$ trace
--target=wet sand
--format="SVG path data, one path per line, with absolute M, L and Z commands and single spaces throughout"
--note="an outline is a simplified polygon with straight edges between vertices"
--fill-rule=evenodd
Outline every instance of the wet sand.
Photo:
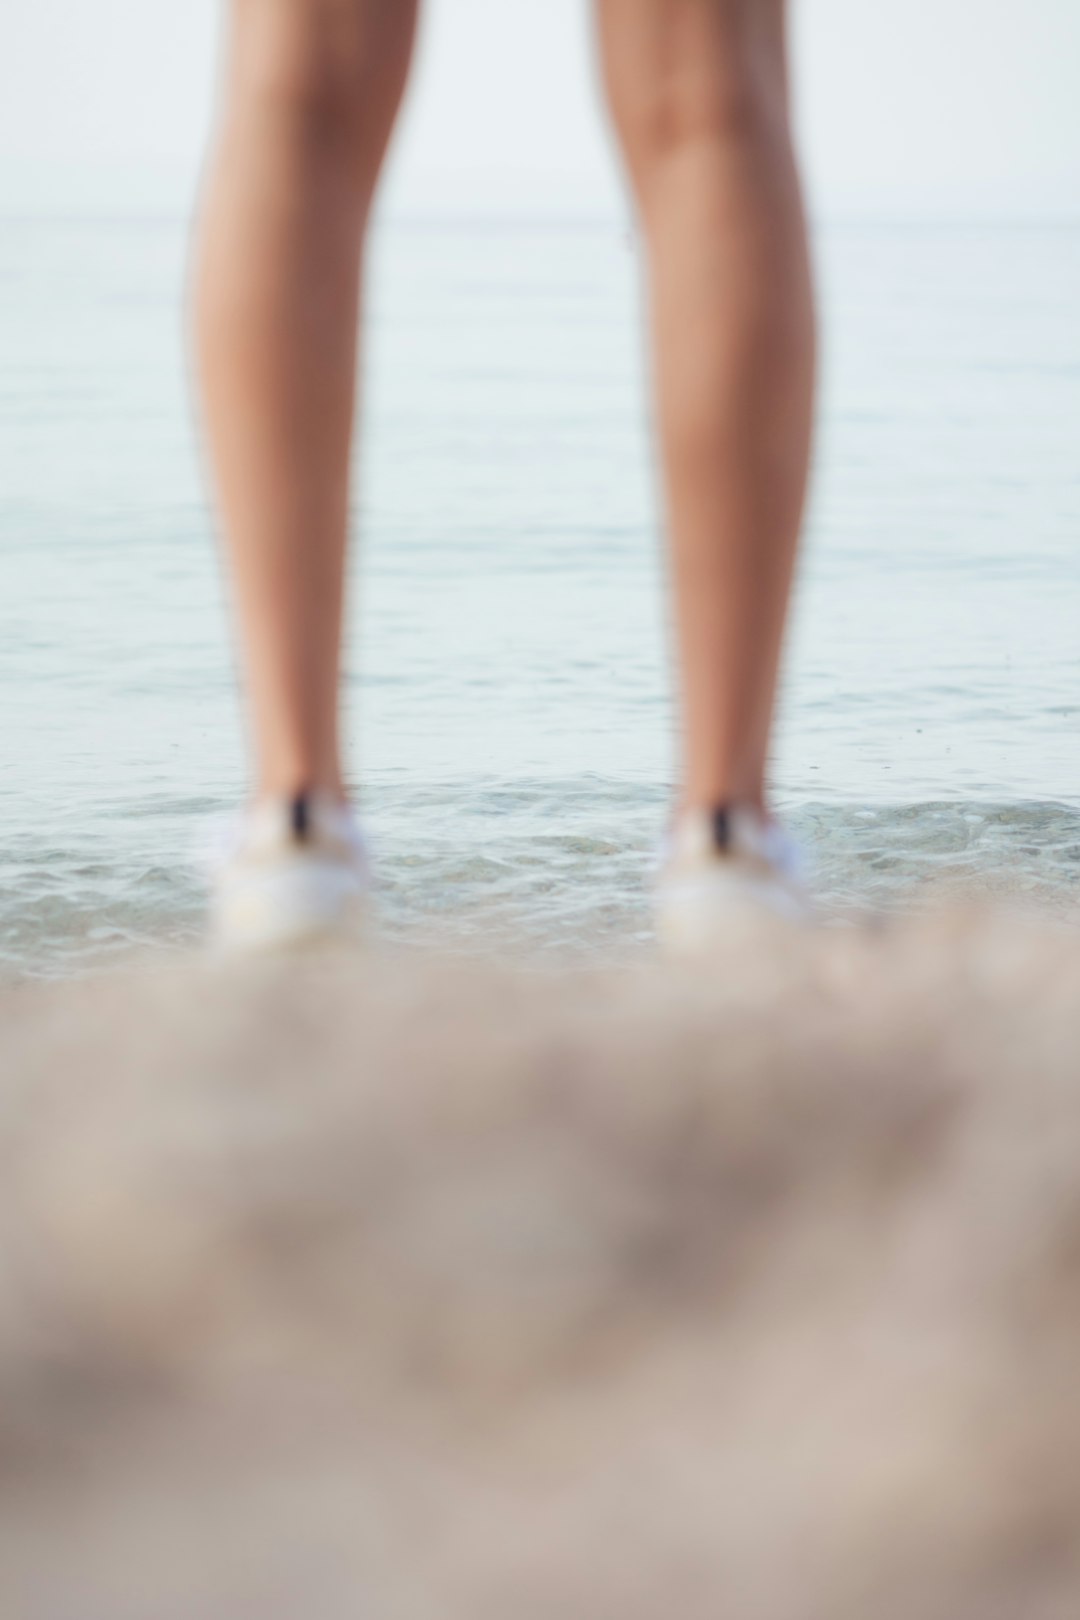
M 0 1001 L 0 1612 L 9 1620 L 544 1620 L 1072 1620 L 1080 1605 L 1080 935 L 1046 921 L 967 910 L 878 931 L 737 940 L 712 966 L 691 971 L 643 963 L 601 975 L 386 954 L 216 969 L 197 963 L 5 993 Z

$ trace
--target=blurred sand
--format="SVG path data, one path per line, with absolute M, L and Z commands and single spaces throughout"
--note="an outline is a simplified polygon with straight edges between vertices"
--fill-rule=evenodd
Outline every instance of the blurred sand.
M 1039 922 L 971 912 L 806 940 L 739 940 L 708 970 L 634 967 L 598 976 L 376 955 L 215 970 L 201 964 L 5 994 L 0 1006 L 0 1616 L 23 1620 L 827 1620 L 1076 1620 L 1080 1597 L 1080 935 Z

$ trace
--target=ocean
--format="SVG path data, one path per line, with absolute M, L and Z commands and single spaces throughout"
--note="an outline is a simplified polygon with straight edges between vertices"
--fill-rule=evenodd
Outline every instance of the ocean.
M 649 948 L 646 878 L 674 773 L 663 557 L 650 441 L 636 242 L 616 225 L 385 222 L 372 244 L 347 677 L 348 725 L 354 780 L 379 863 L 382 926 L 391 940 L 439 940 L 471 952 L 515 940 L 541 955 L 614 956 Z M 773 772 L 776 803 L 807 847 L 822 896 L 843 917 L 899 909 L 932 894 L 1011 897 L 1080 920 L 1080 227 L 863 224 L 820 227 L 815 241 L 825 334 L 819 441 Z M 182 316 L 188 231 L 182 220 L 0 220 L 0 976 L 60 975 L 198 942 L 204 901 L 197 852 L 209 822 L 244 795 L 243 743 L 213 527 L 193 425 Z

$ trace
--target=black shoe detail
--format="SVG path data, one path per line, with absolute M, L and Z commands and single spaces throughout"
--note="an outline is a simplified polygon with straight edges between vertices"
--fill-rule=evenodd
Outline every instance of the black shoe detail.
M 292 833 L 297 843 L 306 843 L 310 837 L 311 827 L 310 807 L 307 794 L 301 793 L 292 800 L 290 813 Z
M 730 851 L 732 830 L 730 807 L 726 804 L 714 808 L 711 812 L 711 832 L 714 849 L 719 853 L 726 854 Z

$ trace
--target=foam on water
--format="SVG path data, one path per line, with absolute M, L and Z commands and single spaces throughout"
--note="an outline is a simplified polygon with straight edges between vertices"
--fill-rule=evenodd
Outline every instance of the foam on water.
M 386 939 L 407 944 L 433 940 L 468 953 L 519 946 L 529 952 L 581 959 L 635 956 L 651 948 L 648 884 L 664 795 L 593 776 L 573 782 L 472 783 L 465 803 L 455 783 L 433 783 L 422 789 L 376 789 L 368 796 L 368 819 L 378 859 L 377 928 Z M 811 802 L 790 810 L 789 822 L 806 845 L 821 899 L 836 918 L 857 920 L 932 900 L 1007 900 L 1080 924 L 1080 809 L 1054 804 L 938 803 L 870 808 Z M 123 959 L 135 948 L 169 952 L 200 941 L 205 888 L 190 836 L 210 810 L 204 800 L 130 804 L 122 829 L 103 819 L 96 827 L 72 827 L 62 847 L 46 847 L 30 828 L 10 839 L 0 870 L 5 901 L 0 916 L 0 976 L 55 975 Z

